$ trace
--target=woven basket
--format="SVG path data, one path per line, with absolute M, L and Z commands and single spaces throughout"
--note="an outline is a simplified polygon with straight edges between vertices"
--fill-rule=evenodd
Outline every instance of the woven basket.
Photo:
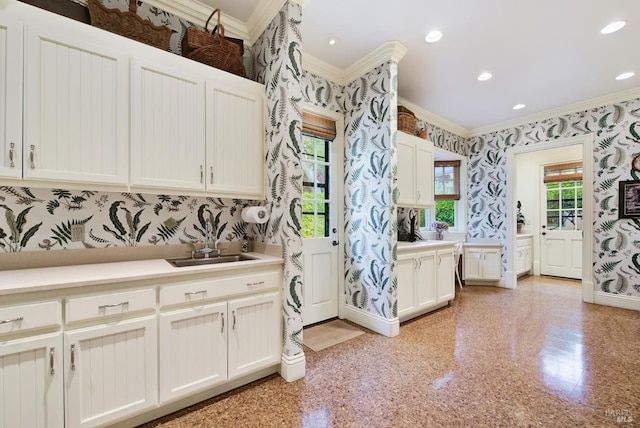
M 242 52 L 241 47 L 236 42 L 226 39 L 224 35 L 224 27 L 220 22 L 220 10 L 216 8 L 210 16 L 205 25 L 205 31 L 210 19 L 217 13 L 218 15 L 218 22 L 212 34 L 189 26 L 182 40 L 182 54 L 188 58 L 232 73 L 246 78 L 246 71 L 242 59 Z
M 182 55 L 186 57 L 195 50 L 213 43 L 214 39 L 214 35 L 218 32 L 218 27 L 220 25 L 220 9 L 215 9 L 208 18 L 205 24 L 204 31 L 194 27 L 188 27 L 182 39 L 181 45 L 182 51 Z M 240 50 L 240 56 L 244 55 L 244 40 L 237 38 L 223 37 L 228 41 L 232 42 L 238 46 Z M 210 34 L 208 31 L 208 26 L 211 19 L 217 12 L 218 15 L 217 20 L 218 24 L 214 28 Z
M 137 6 L 137 0 L 129 0 L 129 12 L 123 12 L 117 9 L 109 9 L 103 6 L 99 0 L 88 0 L 87 5 L 90 15 L 91 25 L 161 49 L 165 51 L 169 49 L 169 42 L 171 35 L 171 30 L 166 26 L 158 26 L 153 24 L 149 21 L 143 19 L 136 14 Z
M 417 118 L 416 118 L 414 113 L 402 106 L 398 106 L 398 125 L 397 123 L 398 130 L 407 133 L 411 135 L 415 135 L 415 131 L 417 122 Z

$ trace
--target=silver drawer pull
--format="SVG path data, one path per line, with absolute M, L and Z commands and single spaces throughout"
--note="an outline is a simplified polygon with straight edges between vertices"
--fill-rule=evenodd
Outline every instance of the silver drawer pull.
M 235 330 L 236 324 L 236 316 L 235 311 L 236 310 L 232 311 L 233 323 L 232 329 Z
M 117 307 L 122 306 L 126 306 L 130 303 L 127 301 L 122 302 L 113 304 L 102 305 L 98 306 L 99 311 L 100 310 L 103 309 Z
M 11 319 L 4 320 L 0 320 L 0 324 L 4 324 L 16 322 L 21 321 L 24 319 L 23 316 L 21 316 Z
M 210 169 L 210 184 L 213 184 L 214 182 L 214 173 L 213 166 L 211 166 Z
M 14 157 L 15 149 L 15 143 L 11 142 L 13 143 L 10 143 L 9 155 L 10 167 L 13 168 L 15 167 Z
M 257 282 L 253 282 L 247 283 L 247 286 L 250 287 L 260 286 L 265 284 L 265 281 L 255 281 Z
M 224 313 L 225 312 L 221 313 L 221 333 L 225 332 L 224 331 L 225 323 L 224 317 Z
M 50 350 L 49 360 L 50 372 L 51 375 L 55 374 L 54 365 L 54 347 L 51 347 Z
M 30 158 L 30 167 L 31 169 L 35 169 L 35 160 L 34 162 L 35 154 L 35 145 L 30 145 L 29 160 Z
M 198 290 L 200 291 L 186 292 L 185 291 L 185 296 L 187 297 L 192 295 L 205 294 L 206 294 L 207 291 L 205 290 Z
M 70 357 L 71 366 L 71 370 L 75 370 L 76 369 L 75 362 L 75 344 L 71 344 L 70 349 L 71 354 Z

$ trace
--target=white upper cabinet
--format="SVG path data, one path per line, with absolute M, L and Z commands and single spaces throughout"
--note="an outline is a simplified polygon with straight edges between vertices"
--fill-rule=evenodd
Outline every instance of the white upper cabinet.
M 404 206 L 413 207 L 416 201 L 416 179 L 415 144 L 411 141 L 406 139 L 403 132 L 398 132 L 397 143 L 398 165 L 397 172 L 398 206 Z
M 251 198 L 262 199 L 265 191 L 264 184 L 264 86 L 245 79 L 239 79 L 235 76 L 222 76 L 216 72 L 218 79 L 206 81 L 207 89 L 207 190 L 221 196 L 233 197 L 237 195 Z
M 0 15 L 0 178 L 21 178 L 22 174 L 22 60 L 22 24 Z
M 416 143 L 416 207 L 429 207 L 434 205 L 434 170 L 433 147 L 432 143 L 423 140 Z
M 131 83 L 131 185 L 145 187 L 188 191 L 205 189 L 205 99 L 204 80 L 201 75 L 183 67 L 185 59 L 172 54 L 159 52 L 154 59 L 137 59 L 132 62 Z
M 402 132 L 397 132 L 397 145 L 398 161 L 397 173 L 398 205 L 403 207 L 426 208 L 434 206 L 434 178 L 433 143 Z
M 78 27 L 79 23 L 62 26 L 60 20 L 51 18 L 51 22 L 40 21 L 25 25 L 24 82 L 24 112 L 23 177 L 28 180 L 128 185 L 128 59 L 121 51 L 109 46 L 115 36 L 106 32 L 90 31 L 82 32 Z

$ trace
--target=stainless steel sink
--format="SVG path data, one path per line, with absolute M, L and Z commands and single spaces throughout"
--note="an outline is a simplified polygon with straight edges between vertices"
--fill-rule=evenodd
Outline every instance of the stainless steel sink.
M 214 264 L 229 263 L 233 263 L 252 260 L 257 260 L 257 258 L 244 254 L 239 254 L 235 255 L 226 255 L 217 257 L 203 258 L 198 258 L 194 259 L 190 258 L 181 258 L 167 259 L 165 260 L 175 267 L 182 267 L 206 265 Z

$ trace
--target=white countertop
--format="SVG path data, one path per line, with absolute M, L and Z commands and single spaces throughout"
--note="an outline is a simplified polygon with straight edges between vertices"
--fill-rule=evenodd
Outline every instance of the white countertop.
M 174 267 L 164 259 L 157 259 L 67 266 L 0 271 L 0 296 L 14 294 L 112 283 L 195 274 L 221 272 L 239 269 L 281 264 L 283 259 L 260 253 L 246 253 L 256 260 L 186 267 Z
M 398 251 L 415 249 L 438 248 L 454 247 L 456 241 L 435 240 L 423 240 L 419 241 L 411 242 L 402 241 L 398 241 Z

